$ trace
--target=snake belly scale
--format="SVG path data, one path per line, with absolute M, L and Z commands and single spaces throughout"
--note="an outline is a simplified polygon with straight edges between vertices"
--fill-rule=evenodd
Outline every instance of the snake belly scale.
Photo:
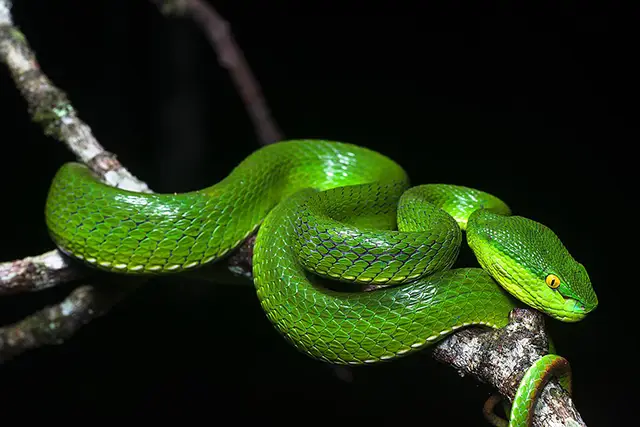
M 96 268 L 122 274 L 150 275 L 183 273 L 221 259 L 258 228 L 253 258 L 255 290 L 268 319 L 292 345 L 313 358 L 336 364 L 369 364 L 401 357 L 436 342 L 458 328 L 476 324 L 497 328 L 507 325 L 510 310 L 522 302 L 564 322 L 579 321 L 598 305 L 585 268 L 570 255 L 553 231 L 535 221 L 511 215 L 509 207 L 495 196 L 472 188 L 443 184 L 427 184 L 410 188 L 408 176 L 401 166 L 382 154 L 356 145 L 322 140 L 292 140 L 266 146 L 249 155 L 220 182 L 201 190 L 178 194 L 143 194 L 110 187 L 97 180 L 86 167 L 73 162 L 62 166 L 52 182 L 45 209 L 47 229 L 60 250 Z M 464 234 L 481 268 L 453 268 Z M 519 426 L 530 422 L 530 407 L 525 395 L 513 404 L 512 423 Z M 339 289 L 342 282 L 379 285 L 383 288 L 368 292 L 350 292 Z M 555 364 L 546 363 L 538 376 L 527 376 L 527 385 L 538 387 Z

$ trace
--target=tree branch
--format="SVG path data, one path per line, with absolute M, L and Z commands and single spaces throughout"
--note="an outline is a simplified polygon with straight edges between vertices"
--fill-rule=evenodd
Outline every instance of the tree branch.
M 470 375 L 482 382 L 490 384 L 511 401 L 526 370 L 537 360 L 548 353 L 549 341 L 545 331 L 543 314 L 532 309 L 514 309 L 510 316 L 510 323 L 504 328 L 487 332 L 477 329 L 462 330 L 439 343 L 433 351 L 433 357 L 437 360 L 452 366 L 462 375 Z M 536 405 L 533 427 L 585 426 L 569 395 L 553 378 L 544 388 Z
M 248 113 L 252 121 L 260 142 L 264 145 L 273 143 L 282 140 L 282 135 L 271 115 L 261 90 L 241 50 L 238 46 L 229 28 L 229 23 L 223 19 L 213 7 L 204 0 L 150 0 L 157 5 L 164 14 L 171 15 L 190 15 L 205 33 L 217 54 L 219 62 L 224 68 L 228 69 L 237 90 L 241 96 Z
M 78 117 L 74 108 L 63 91 L 55 86 L 41 70 L 34 53 L 31 49 L 24 34 L 13 25 L 9 9 L 10 3 L 5 0 L 0 0 L 0 59 L 9 69 L 15 84 L 27 102 L 29 111 L 33 121 L 41 125 L 45 134 L 63 142 L 77 156 L 78 160 L 86 164 L 102 179 L 110 185 L 138 192 L 149 192 L 148 186 L 136 178 L 121 165 L 114 154 L 107 151 L 102 147 L 92 133 L 91 129 Z
M 74 280 L 82 278 L 83 274 L 73 263 L 58 250 L 53 250 L 43 254 L 18 260 L 8 262 L 0 263 L 0 296 L 29 291 L 37 291 L 45 289 Z
M 61 344 L 76 333 L 83 326 L 92 320 L 105 314 L 118 302 L 138 287 L 128 283 L 126 285 L 109 283 L 104 285 L 87 285 L 76 288 L 60 303 L 45 308 L 12 325 L 0 328 L 0 363 L 4 363 L 26 351 L 48 345 Z

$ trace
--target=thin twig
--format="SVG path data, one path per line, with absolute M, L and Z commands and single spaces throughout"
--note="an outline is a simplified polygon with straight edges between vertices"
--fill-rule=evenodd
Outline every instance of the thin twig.
M 282 134 L 272 117 L 261 90 L 241 50 L 235 41 L 228 22 L 222 18 L 210 4 L 202 0 L 151 0 L 166 14 L 184 14 L 189 15 L 199 24 L 217 53 L 220 64 L 229 71 L 236 88 L 240 94 L 261 143 L 265 145 L 277 142 L 283 139 Z
M 0 328 L 0 363 L 6 362 L 28 350 L 34 349 L 48 345 L 61 344 L 76 333 L 83 326 L 92 320 L 105 314 L 118 302 L 138 287 L 124 286 L 119 283 L 99 286 L 91 285 L 77 287 L 60 303 L 45 308 L 14 324 Z

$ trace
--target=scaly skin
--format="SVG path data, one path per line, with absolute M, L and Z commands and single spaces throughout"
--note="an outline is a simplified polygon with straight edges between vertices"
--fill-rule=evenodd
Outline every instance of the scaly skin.
M 322 279 L 307 275 L 306 268 L 295 258 L 296 246 L 289 243 L 296 239 L 296 223 L 302 201 L 310 195 L 311 190 L 296 195 L 278 205 L 269 215 L 257 237 L 254 248 L 253 266 L 258 297 L 268 317 L 290 342 L 301 351 L 317 359 L 336 364 L 356 364 L 373 363 L 409 354 L 440 340 L 448 333 L 461 327 L 473 324 L 483 324 L 493 327 L 501 327 L 507 324 L 509 312 L 514 308 L 514 301 L 481 269 L 446 269 L 403 286 L 396 286 L 372 292 L 344 292 L 327 290 L 322 284 Z M 271 260 L 279 260 L 275 266 Z
M 584 267 L 574 260 L 552 230 L 526 218 L 510 216 L 510 208 L 493 195 L 465 187 L 431 183 L 411 188 L 405 171 L 389 158 L 368 149 L 338 142 L 306 140 L 282 142 L 259 149 L 240 163 L 224 180 L 203 190 L 180 194 L 140 194 L 117 189 L 98 182 L 83 165 L 64 164 L 53 180 L 46 206 L 46 220 L 51 236 L 62 251 L 102 270 L 139 275 L 181 273 L 220 259 L 260 225 L 254 249 L 253 267 L 256 292 L 267 317 L 292 345 L 312 357 L 335 364 L 364 364 L 399 358 L 438 341 L 456 329 L 477 323 L 495 328 L 505 326 L 516 298 L 562 321 L 578 321 L 597 306 L 597 300 Z M 467 240 L 483 268 L 452 269 L 462 240 L 462 230 L 466 230 Z M 342 282 L 382 284 L 385 288 L 366 293 L 341 291 Z M 513 420 L 519 425 L 530 421 L 532 407 L 525 392 L 513 405 L 523 409 L 524 416 Z M 534 377 L 521 387 L 540 388 Z

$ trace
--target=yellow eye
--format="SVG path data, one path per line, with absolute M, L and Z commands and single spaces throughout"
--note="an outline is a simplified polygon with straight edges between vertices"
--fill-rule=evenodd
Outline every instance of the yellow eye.
M 559 287 L 561 282 L 560 283 L 560 279 L 557 276 L 553 274 L 549 274 L 545 279 L 546 283 L 550 288 L 555 289 Z

